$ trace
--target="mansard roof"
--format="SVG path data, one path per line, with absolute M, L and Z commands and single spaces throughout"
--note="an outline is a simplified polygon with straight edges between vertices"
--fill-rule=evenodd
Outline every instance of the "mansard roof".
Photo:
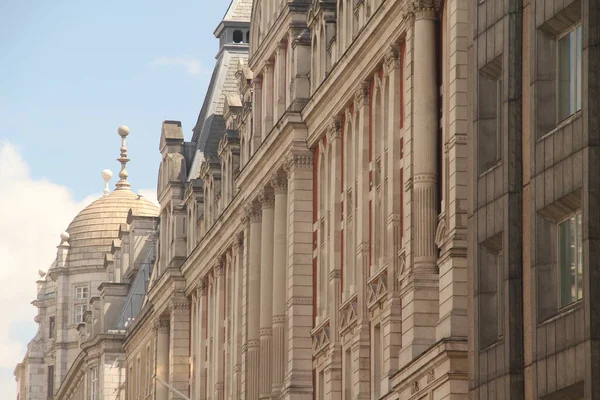
M 220 55 L 212 75 L 205 99 L 196 125 L 193 130 L 193 136 L 192 141 L 197 143 L 197 148 L 206 153 L 215 153 L 221 136 L 225 128 L 225 122 L 223 118 L 223 113 L 225 96 L 239 94 L 236 76 L 237 67 L 240 60 L 248 60 L 247 47 L 238 49 L 228 48 L 224 48 Z

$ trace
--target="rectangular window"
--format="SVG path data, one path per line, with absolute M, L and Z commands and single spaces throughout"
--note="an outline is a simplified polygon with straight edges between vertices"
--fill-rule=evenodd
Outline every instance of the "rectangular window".
M 80 304 L 75 306 L 75 318 L 74 322 L 77 324 L 84 322 L 84 314 L 86 310 L 86 305 L 84 304 Z
M 98 399 L 97 395 L 98 389 L 98 371 L 97 367 L 95 367 L 91 369 L 91 380 L 90 389 L 90 400 L 96 400 Z
M 478 139 L 478 172 L 481 174 L 492 168 L 502 159 L 503 145 L 503 90 L 502 57 L 499 56 L 479 70 L 478 79 L 477 121 Z
M 54 391 L 54 366 L 52 365 L 48 366 L 47 379 L 47 396 L 49 399 L 53 397 Z
M 145 393 L 147 396 L 150 392 L 152 377 L 152 365 L 151 350 L 149 345 L 148 344 L 146 351 L 146 384 Z
M 55 318 L 56 317 L 53 316 L 49 317 L 48 334 L 49 339 L 54 337 L 55 327 Z
M 582 253 L 582 215 L 579 213 L 558 224 L 558 250 L 559 292 L 560 306 L 562 308 L 583 298 L 583 276 Z
M 87 286 L 80 286 L 75 288 L 75 298 L 78 300 L 83 300 L 88 298 L 88 294 L 89 294 Z
M 581 109 L 582 105 L 582 27 L 580 24 L 558 39 L 558 58 L 557 62 L 558 70 L 558 122 L 562 121 Z

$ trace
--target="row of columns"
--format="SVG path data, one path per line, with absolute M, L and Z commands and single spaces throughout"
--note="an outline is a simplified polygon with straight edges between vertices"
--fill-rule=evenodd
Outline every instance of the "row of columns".
M 249 245 L 248 332 L 247 348 L 248 370 L 247 398 L 250 400 L 271 398 L 277 395 L 283 386 L 286 349 L 285 332 L 285 321 L 287 253 L 286 247 L 287 227 L 287 178 L 277 174 L 258 197 L 258 204 L 252 204 L 247 210 L 249 229 L 248 241 Z

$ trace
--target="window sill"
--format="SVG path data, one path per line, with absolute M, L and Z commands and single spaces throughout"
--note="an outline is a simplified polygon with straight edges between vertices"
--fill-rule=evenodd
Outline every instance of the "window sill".
M 583 299 L 581 299 L 572 303 L 558 310 L 557 314 L 543 321 L 538 323 L 537 327 L 541 327 L 550 323 L 552 323 L 569 315 L 576 312 L 578 310 L 583 307 Z
M 479 354 L 484 353 L 482 352 L 487 352 L 492 349 L 498 346 L 504 342 L 503 340 L 504 336 L 500 337 L 493 343 L 479 350 Z
M 553 129 L 545 134 L 541 137 L 537 139 L 537 142 L 541 142 L 553 135 L 557 132 L 561 130 L 566 126 L 570 125 L 571 124 L 577 119 L 581 117 L 582 111 L 583 110 L 580 110 L 575 113 L 571 115 L 557 124 L 556 128 Z
M 486 170 L 478 175 L 479 180 L 480 179 L 491 173 L 498 168 L 500 168 L 502 165 L 502 159 L 499 159 L 496 164 Z

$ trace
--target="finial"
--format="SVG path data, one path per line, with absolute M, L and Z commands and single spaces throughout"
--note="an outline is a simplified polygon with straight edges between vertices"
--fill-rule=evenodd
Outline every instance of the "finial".
M 105 183 L 104 190 L 103 192 L 105 197 L 107 195 L 110 193 L 109 185 L 109 182 L 113 176 L 113 172 L 109 169 L 106 169 L 102 170 L 101 175 Z
M 69 233 L 65 231 L 60 234 L 60 237 L 61 241 L 60 246 L 68 245 L 69 239 L 70 239 L 70 235 Z
M 129 188 L 131 184 L 127 181 L 128 173 L 126 169 L 126 165 L 129 160 L 127 156 L 126 138 L 129 134 L 129 128 L 125 125 L 121 125 L 118 129 L 118 133 L 122 140 L 120 151 L 120 158 L 116 160 L 121 163 L 121 170 L 119 173 L 120 180 L 116 184 L 117 189 L 122 189 Z

